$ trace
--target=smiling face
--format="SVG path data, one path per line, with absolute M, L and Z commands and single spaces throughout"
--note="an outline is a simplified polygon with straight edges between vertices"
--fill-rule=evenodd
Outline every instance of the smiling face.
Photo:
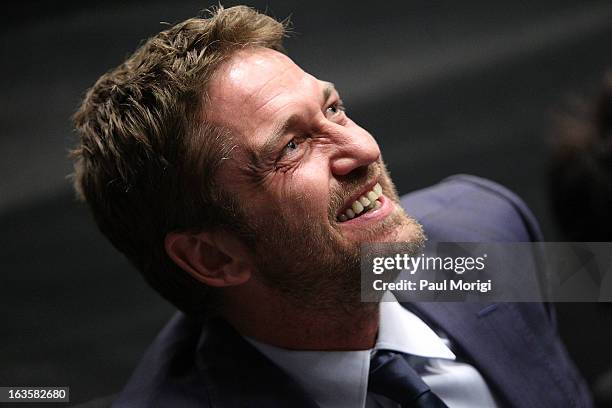
M 225 161 L 217 175 L 219 183 L 225 191 L 237 198 L 255 236 L 256 277 L 291 297 L 305 300 L 316 297 L 318 303 L 359 294 L 359 249 L 362 242 L 409 242 L 416 248 L 423 242 L 424 236 L 418 223 L 405 215 L 395 190 L 382 161 L 378 145 L 371 135 L 348 118 L 339 95 L 331 83 L 321 81 L 303 71 L 285 55 L 266 48 L 247 48 L 237 52 L 219 70 L 210 83 L 205 120 L 230 130 L 234 148 L 230 159 Z

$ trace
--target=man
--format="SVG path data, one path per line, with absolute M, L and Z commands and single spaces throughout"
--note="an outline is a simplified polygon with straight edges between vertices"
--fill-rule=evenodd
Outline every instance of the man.
M 409 207 L 431 237 L 449 240 L 537 240 L 537 227 L 518 198 L 495 184 L 463 176 L 400 200 L 382 162 L 378 145 L 371 135 L 349 119 L 335 86 L 305 73 L 282 52 L 283 24 L 243 6 L 215 11 L 209 19 L 190 19 L 154 36 L 120 66 L 101 77 L 88 93 L 75 119 L 82 141 L 75 151 L 75 186 L 91 207 L 100 229 L 137 267 L 153 287 L 182 310 L 162 332 L 114 405 L 120 407 L 156 406 L 215 407 L 590 406 L 589 395 L 556 336 L 548 310 L 540 305 L 411 304 L 360 302 L 359 249 L 363 242 L 404 242 L 407 251 L 418 251 L 426 238 L 420 223 L 405 214 L 402 205 Z M 403 380 L 396 389 L 391 389 L 390 377 Z

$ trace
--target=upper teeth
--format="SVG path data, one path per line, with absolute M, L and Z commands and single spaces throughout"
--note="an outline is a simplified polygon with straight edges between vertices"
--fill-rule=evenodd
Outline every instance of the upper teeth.
M 371 190 L 365 193 L 352 203 L 350 207 L 338 216 L 338 220 L 342 222 L 346 221 L 349 219 L 351 219 L 365 211 L 375 208 L 379 208 L 381 204 L 378 198 L 382 196 L 382 188 L 378 182 Z

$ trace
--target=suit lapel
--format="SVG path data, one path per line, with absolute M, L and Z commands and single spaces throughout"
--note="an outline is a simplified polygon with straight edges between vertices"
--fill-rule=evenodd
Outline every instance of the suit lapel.
M 319 407 L 306 394 L 300 386 L 275 365 L 241 337 L 233 328 L 223 321 L 217 321 L 203 331 L 198 349 L 198 368 L 208 389 L 211 407 L 233 408 L 238 407 L 265 407 L 274 408 L 279 407 L 314 408 Z
M 483 376 L 498 398 L 504 402 L 503 406 L 524 407 L 538 407 L 565 406 L 569 403 L 566 397 L 567 388 L 563 388 L 562 379 L 558 378 L 558 373 L 551 369 L 546 348 L 538 344 L 549 340 L 535 334 L 523 317 L 524 311 L 519 312 L 516 304 L 501 303 L 496 305 L 486 305 L 474 303 L 417 303 L 402 304 L 431 324 L 434 329 L 439 328 L 452 340 L 458 355 L 475 366 Z M 554 405 L 556 398 L 558 405 Z

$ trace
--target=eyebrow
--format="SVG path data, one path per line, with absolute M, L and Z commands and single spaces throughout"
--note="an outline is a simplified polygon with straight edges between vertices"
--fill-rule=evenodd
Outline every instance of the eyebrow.
M 323 91 L 323 103 L 324 103 L 329 99 L 332 94 L 336 89 L 334 84 L 331 82 L 325 82 L 325 87 Z
M 300 115 L 296 114 L 292 114 L 291 116 L 276 126 L 262 147 L 253 152 L 252 159 L 254 165 L 258 165 L 263 161 L 272 156 L 276 151 L 278 145 L 292 125 L 300 119 Z M 324 82 L 325 86 L 322 92 L 322 104 L 328 101 L 331 96 L 336 89 L 334 84 L 330 82 Z

